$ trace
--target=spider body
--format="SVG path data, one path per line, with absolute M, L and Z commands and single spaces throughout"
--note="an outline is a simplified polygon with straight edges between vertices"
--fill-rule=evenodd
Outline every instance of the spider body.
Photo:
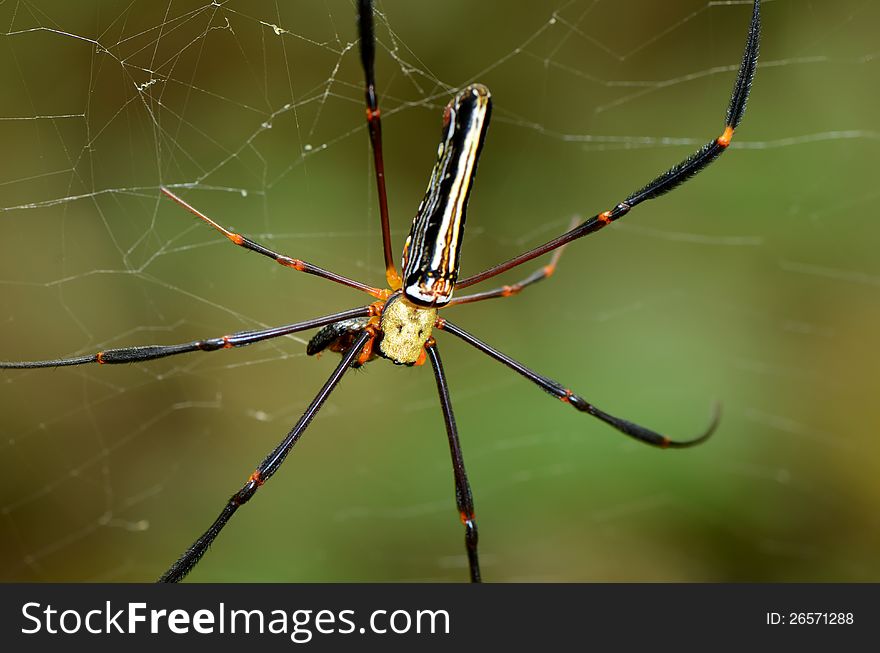
M 53 360 L 0 362 L 0 369 L 29 369 L 90 364 L 135 363 L 197 351 L 210 352 L 240 347 L 310 329 L 321 328 L 306 346 L 309 356 L 328 350 L 342 354 L 342 359 L 295 425 L 229 498 L 217 518 L 159 579 L 164 582 L 179 582 L 196 566 L 232 517 L 277 471 L 346 372 L 380 356 L 400 365 L 421 365 L 429 360 L 435 379 L 451 455 L 456 507 L 462 526 L 471 581 L 481 581 L 475 511 L 444 369 L 433 333 L 439 331 L 453 335 L 512 370 L 570 408 L 600 420 L 626 436 L 658 448 L 687 448 L 705 441 L 717 426 L 718 414 L 698 437 L 680 441 L 604 411 L 563 385 L 536 372 L 436 314 L 442 307 L 511 296 L 551 275 L 566 243 L 593 234 L 630 212 L 635 206 L 666 194 L 708 166 L 726 150 L 743 115 L 757 64 L 760 28 L 760 0 L 754 0 L 745 49 L 728 106 L 723 133 L 612 208 L 587 218 L 556 238 L 472 276 L 458 281 L 460 251 L 468 201 L 491 112 L 491 97 L 486 87 L 474 83 L 457 94 L 444 110 L 442 138 L 428 188 L 416 214 L 403 250 L 401 274 L 393 261 L 382 148 L 380 113 L 374 75 L 375 41 L 372 0 L 358 0 L 361 63 L 365 74 L 366 118 L 375 168 L 387 288 L 376 288 L 271 249 L 223 227 L 163 186 L 161 192 L 238 246 L 271 259 L 289 269 L 328 280 L 368 294 L 375 300 L 370 304 L 297 323 L 177 344 L 128 347 Z M 553 251 L 552 260 L 515 284 L 453 298 L 453 292 L 478 283 Z
M 349 320 L 329 325 L 314 336 L 307 346 L 307 354 L 313 355 L 327 349 L 344 355 L 355 343 L 360 331 L 370 331 L 370 341 L 352 366 L 359 367 L 379 355 L 399 365 L 422 365 L 426 359 L 425 345 L 430 341 L 438 309 L 449 303 L 458 277 L 467 206 L 491 115 L 491 95 L 485 85 L 473 84 L 460 91 L 444 108 L 441 141 L 425 195 L 419 206 L 402 253 L 402 291 L 385 290 L 389 297 L 385 303 L 377 302 L 373 305 L 376 315 L 368 318 Z

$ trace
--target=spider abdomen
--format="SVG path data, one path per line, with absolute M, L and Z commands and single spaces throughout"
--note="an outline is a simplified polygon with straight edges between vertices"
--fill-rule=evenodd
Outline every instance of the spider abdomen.
M 472 84 L 457 94 L 444 111 L 442 139 L 426 193 L 419 207 L 404 248 L 402 266 L 402 291 L 412 303 L 426 307 L 440 307 L 449 302 L 458 276 L 467 205 L 491 114 L 491 98 L 489 90 L 481 84 Z

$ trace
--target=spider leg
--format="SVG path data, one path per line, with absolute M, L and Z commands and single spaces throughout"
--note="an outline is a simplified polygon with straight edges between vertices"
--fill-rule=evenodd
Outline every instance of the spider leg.
M 281 265 L 295 270 L 330 280 L 335 282 L 367 293 L 379 299 L 387 298 L 386 292 L 324 269 L 299 259 L 295 259 L 286 255 L 274 251 L 246 237 L 226 229 L 178 196 L 166 187 L 161 187 L 162 193 L 182 207 L 221 233 L 234 244 L 268 257 L 274 260 Z
M 373 18 L 373 0 L 360 0 L 358 4 L 358 24 L 360 40 L 360 56 L 365 75 L 365 87 L 366 115 L 375 169 L 383 243 L 383 252 L 386 269 L 386 279 L 392 289 L 401 288 L 401 278 L 394 264 L 390 230 L 390 224 L 385 179 L 380 112 L 375 85 L 374 63 L 375 59 L 375 36 Z
M 481 582 L 478 553 L 478 534 L 472 494 L 465 467 L 445 374 L 439 352 L 432 337 L 424 346 L 432 365 L 437 384 L 438 392 L 448 436 L 454 474 L 456 503 L 461 521 L 465 528 L 465 542 L 468 558 L 471 582 Z
M 487 270 L 459 281 L 455 288 L 464 288 L 492 277 L 560 247 L 567 243 L 600 230 L 628 213 L 635 206 L 647 200 L 656 198 L 672 190 L 704 169 L 727 149 L 733 136 L 735 128 L 739 125 L 745 110 L 757 63 L 760 32 L 760 0 L 755 0 L 744 53 L 727 111 L 724 130 L 719 137 L 709 142 L 688 158 L 674 166 L 631 195 L 612 209 L 596 215 L 558 237 L 548 242 Z
M 263 461 L 238 491 L 232 495 L 219 515 L 206 532 L 198 538 L 176 562 L 160 577 L 159 582 L 179 582 L 193 569 L 239 507 L 251 499 L 260 487 L 276 472 L 328 397 L 338 384 L 369 338 L 369 334 L 365 330 L 346 354 L 299 420 L 278 445 Z
M 42 361 L 0 362 L 0 369 L 21 369 L 69 366 L 92 363 L 107 364 L 136 363 L 196 351 L 204 351 L 208 352 L 248 345 L 257 342 L 327 325 L 342 320 L 369 316 L 374 313 L 370 305 L 302 322 L 259 330 L 239 332 L 215 338 L 171 345 L 154 345 L 109 349 L 89 355 Z
M 555 250 L 550 263 L 536 270 L 526 278 L 516 283 L 490 290 L 459 297 L 453 297 L 446 305 L 447 307 L 459 304 L 472 303 L 494 298 L 513 296 L 517 294 L 527 287 L 553 275 L 566 245 L 564 245 Z M 573 219 L 570 229 L 577 223 L 577 219 Z
M 472 346 L 515 371 L 531 381 L 551 395 L 570 405 L 579 411 L 587 413 L 607 423 L 617 430 L 641 442 L 661 448 L 687 448 L 701 443 L 709 438 L 719 423 L 719 412 L 716 406 L 710 425 L 698 436 L 689 440 L 674 440 L 652 430 L 627 420 L 606 413 L 560 384 L 533 371 L 470 334 L 442 318 L 438 318 L 436 328 L 446 331 L 460 338 Z

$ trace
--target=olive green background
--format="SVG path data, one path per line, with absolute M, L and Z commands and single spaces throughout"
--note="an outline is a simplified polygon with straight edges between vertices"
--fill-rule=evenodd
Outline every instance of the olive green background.
M 877 197 L 878 3 L 780 0 L 765 3 L 761 66 L 735 146 L 711 168 L 672 194 L 640 206 L 616 226 L 569 247 L 555 277 L 515 298 L 447 310 L 446 317 L 611 412 L 682 438 L 703 429 L 716 399 L 724 407 L 721 425 L 713 440 L 695 450 L 663 452 L 644 447 L 551 399 L 519 377 L 449 336 L 439 336 L 477 506 L 484 577 L 493 581 L 880 581 L 880 420 L 877 413 L 880 309 Z M 0 360 L 38 359 L 137 344 L 178 342 L 306 319 L 364 303 L 365 295 L 287 270 L 232 246 L 160 195 L 159 185 L 168 184 L 213 218 L 282 251 L 368 282 L 382 282 L 380 237 L 350 2 L 56 2 L 0 5 Z M 495 112 L 469 211 L 462 274 L 474 273 L 558 234 L 572 218 L 605 210 L 719 132 L 746 33 L 749 7 L 684 0 L 669 2 L 386 2 L 380 4 L 378 75 L 395 246 L 400 249 L 435 155 L 442 108 L 455 88 L 479 80 L 494 91 Z M 190 355 L 134 366 L 5 371 L 0 376 L 0 579 L 151 581 L 212 521 L 222 505 L 299 416 L 338 360 L 304 356 L 305 335 L 239 350 Z M 190 578 L 200 581 L 460 581 L 467 575 L 444 430 L 431 372 L 377 362 L 348 375 L 277 475 L 235 518 Z

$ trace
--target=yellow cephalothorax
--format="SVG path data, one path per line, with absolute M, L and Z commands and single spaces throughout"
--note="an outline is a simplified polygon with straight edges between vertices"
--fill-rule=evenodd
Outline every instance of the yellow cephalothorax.
M 389 299 L 383 310 L 380 323 L 382 337 L 379 347 L 381 354 L 395 363 L 411 365 L 416 364 L 423 355 L 424 345 L 431 336 L 433 327 L 437 317 L 437 309 L 418 306 L 409 301 L 402 294 Z

